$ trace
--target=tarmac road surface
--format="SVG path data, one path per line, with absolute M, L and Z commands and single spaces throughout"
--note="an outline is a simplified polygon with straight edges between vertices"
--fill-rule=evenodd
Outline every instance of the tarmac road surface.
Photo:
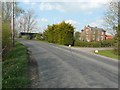
M 17 40 L 27 46 L 28 48 L 32 53 L 32 55 L 37 62 L 38 66 L 38 69 L 39 77 L 34 86 L 36 88 L 118 88 L 118 60 L 114 60 L 107 58 L 101 57 L 90 53 L 84 52 L 81 50 L 76 50 L 71 48 L 53 44 L 39 41 L 27 40 L 19 39 Z

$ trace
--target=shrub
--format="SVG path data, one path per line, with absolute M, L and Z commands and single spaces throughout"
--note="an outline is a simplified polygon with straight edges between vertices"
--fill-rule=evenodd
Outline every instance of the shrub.
M 96 42 L 86 42 L 78 40 L 77 39 L 74 43 L 74 46 L 87 47 L 109 47 L 114 45 L 114 40 L 107 40 Z
M 42 35 L 43 34 L 38 34 L 40 33 L 34 35 L 34 39 L 41 40 L 43 40 Z
M 2 49 L 6 48 L 5 49 L 5 50 L 9 49 L 11 45 L 11 35 L 10 28 L 10 24 L 6 23 L 3 23 L 2 26 Z
M 29 35 L 20 36 L 24 39 L 30 39 L 30 36 Z
M 114 40 L 112 39 L 110 40 L 105 40 L 101 41 L 101 47 L 109 47 L 114 46 Z
M 100 45 L 100 43 L 96 42 L 85 42 L 77 40 L 76 42 L 75 40 L 74 46 L 87 47 L 99 47 Z

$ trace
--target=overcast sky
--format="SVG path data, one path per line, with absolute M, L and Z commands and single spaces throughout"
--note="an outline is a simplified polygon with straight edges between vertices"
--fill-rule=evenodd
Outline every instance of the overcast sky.
M 108 1 L 106 0 L 88 0 L 90 1 L 84 0 L 84 3 L 83 0 L 77 0 L 73 2 L 72 0 L 59 0 L 59 2 L 56 2 L 52 0 L 48 0 L 40 2 L 40 0 L 33 1 L 28 0 L 24 0 L 24 2 L 20 2 L 19 5 L 19 6 L 25 10 L 29 9 L 34 10 L 36 18 L 36 19 L 38 22 L 39 29 L 38 31 L 42 32 L 45 27 L 49 24 L 53 25 L 52 24 L 58 23 L 64 20 L 65 21 L 70 23 L 73 24 L 76 29 L 76 31 L 82 31 L 80 30 L 84 28 L 84 26 L 90 25 L 91 26 L 96 26 L 102 28 L 104 28 L 103 23 L 104 25 L 103 17 L 104 19 L 104 16 Z

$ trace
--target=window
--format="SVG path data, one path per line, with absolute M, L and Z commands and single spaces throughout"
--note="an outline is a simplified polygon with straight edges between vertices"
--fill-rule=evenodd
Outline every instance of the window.
M 87 36 L 86 40 L 89 42 L 90 42 L 90 40 Z
M 90 33 L 89 32 L 89 29 L 86 29 L 86 34 Z
M 100 41 L 100 36 L 98 36 L 97 39 L 97 41 Z
M 104 40 L 104 36 L 101 36 L 101 40 Z
M 93 31 L 93 34 L 95 34 L 95 31 Z
M 97 41 L 99 41 L 100 40 L 98 36 Z
M 104 32 L 102 32 L 102 35 L 104 35 Z

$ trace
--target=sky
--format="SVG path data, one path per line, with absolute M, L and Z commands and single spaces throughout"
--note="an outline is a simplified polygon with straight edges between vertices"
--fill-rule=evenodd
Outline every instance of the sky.
M 35 18 L 37 22 L 38 30 L 35 32 L 43 32 L 47 25 L 50 25 L 62 22 L 63 21 L 67 22 L 65 23 L 70 23 L 75 27 L 75 31 L 81 31 L 84 27 L 85 26 L 89 25 L 94 27 L 96 26 L 100 28 L 105 28 L 104 25 L 104 16 L 107 6 L 108 0 L 88 0 L 90 1 L 84 0 L 78 0 L 74 1 L 70 0 L 57 0 L 55 1 L 47 0 L 43 2 L 42 0 L 40 3 L 40 0 L 39 1 L 35 0 L 37 1 L 24 0 L 24 2 L 20 2 L 19 5 L 19 6 L 25 10 L 33 10 L 35 14 Z

